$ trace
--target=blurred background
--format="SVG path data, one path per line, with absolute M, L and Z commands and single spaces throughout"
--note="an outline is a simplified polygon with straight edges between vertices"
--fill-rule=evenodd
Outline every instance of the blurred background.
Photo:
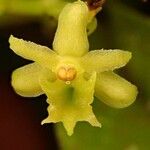
M 8 38 L 12 34 L 17 37 L 32 41 L 42 45 L 45 45 L 51 48 L 57 25 L 58 16 L 65 4 L 70 1 L 54 0 L 0 0 L 0 150 L 85 150 L 150 150 L 150 0 L 107 0 L 102 10 L 97 16 L 98 26 L 95 32 L 89 36 L 90 45 L 90 49 L 100 49 L 98 48 L 111 49 L 115 48 L 132 51 L 133 57 L 127 66 L 119 70 L 118 73 L 137 86 L 139 91 L 138 97 L 135 103 L 129 107 L 124 109 L 114 109 L 107 106 L 95 98 L 93 105 L 94 112 L 103 126 L 102 128 L 95 128 L 84 122 L 79 122 L 76 127 L 74 134 L 70 137 L 68 137 L 61 123 L 55 124 L 48 124 L 41 126 L 40 123 L 47 115 L 46 107 L 47 109 L 46 96 L 43 95 L 36 98 L 24 98 L 17 95 L 13 90 L 10 84 L 11 74 L 13 70 L 30 62 L 14 54 L 9 48 Z

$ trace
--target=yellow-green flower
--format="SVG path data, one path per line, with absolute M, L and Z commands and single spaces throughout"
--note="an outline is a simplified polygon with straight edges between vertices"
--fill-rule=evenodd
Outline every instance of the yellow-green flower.
M 15 70 L 12 75 L 12 85 L 15 91 L 21 96 L 30 97 L 38 96 L 42 94 L 46 94 L 48 98 L 47 101 L 49 105 L 48 109 L 49 115 L 46 119 L 42 121 L 42 124 L 53 122 L 53 123 L 62 122 L 67 131 L 68 135 L 71 135 L 77 121 L 88 121 L 91 125 L 100 127 L 101 125 L 96 118 L 92 110 L 92 106 L 90 104 L 94 101 L 94 96 L 110 106 L 118 108 L 128 107 L 136 98 L 137 92 L 137 88 L 129 82 L 124 79 L 113 72 L 113 70 L 125 66 L 131 57 L 131 53 L 126 51 L 118 50 L 94 50 L 89 52 L 89 45 L 87 35 L 87 26 L 92 20 L 97 10 L 89 10 L 87 4 L 81 1 L 78 1 L 73 3 L 66 5 L 59 17 L 58 27 L 56 33 L 53 44 L 53 51 L 47 47 L 30 42 L 25 41 L 11 36 L 9 40 L 11 49 L 17 54 L 26 59 L 31 60 L 35 62 Z

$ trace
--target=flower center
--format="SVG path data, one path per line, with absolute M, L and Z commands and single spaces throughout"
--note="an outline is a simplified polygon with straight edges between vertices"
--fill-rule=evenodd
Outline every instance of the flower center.
M 77 72 L 75 68 L 71 67 L 64 66 L 66 67 L 60 67 L 57 72 L 57 76 L 59 79 L 68 82 L 66 81 L 71 81 L 75 79 Z

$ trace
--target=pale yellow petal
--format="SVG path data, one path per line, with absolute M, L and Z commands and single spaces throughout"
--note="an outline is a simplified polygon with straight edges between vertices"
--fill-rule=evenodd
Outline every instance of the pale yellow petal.
M 101 72 L 106 71 L 113 70 L 122 67 L 127 64 L 131 57 L 131 53 L 127 51 L 119 50 L 94 50 L 89 52 L 81 58 L 81 64 L 84 68 L 85 70 L 90 72 L 91 71 Z
M 65 6 L 65 7 L 62 11 L 59 17 L 58 23 L 58 27 L 56 32 L 54 40 L 53 45 L 54 50 L 58 52 L 61 55 L 80 56 L 81 56 L 87 52 L 89 48 L 89 46 L 86 29 L 87 28 L 89 11 L 87 6 L 86 3 L 85 3 L 81 1 L 76 1 L 78 2 L 71 3 Z
M 112 72 L 105 72 L 103 73 L 99 73 L 97 76 L 97 78 L 95 88 L 95 95 L 98 99 L 102 101 L 108 105 L 112 107 L 119 108 L 127 107 L 128 106 L 132 104 L 135 100 L 138 92 L 136 86 L 135 86 L 123 78 L 116 74 Z
M 24 39 L 19 39 L 11 35 L 9 39 L 10 47 L 16 54 L 26 59 L 28 59 L 34 61 L 43 65 L 49 68 L 52 68 L 57 62 L 57 54 L 53 51 L 48 48 L 49 47 L 42 46 L 32 42 L 23 40 Z
M 15 70 L 12 75 L 11 83 L 13 87 L 17 94 L 18 94 L 25 97 L 32 97 L 37 96 L 43 94 L 43 92 L 40 86 L 39 81 L 39 73 L 41 69 L 41 68 L 38 64 L 34 63 L 27 65 Z
M 83 74 L 79 75 L 75 80 L 71 81 L 70 80 L 70 84 L 60 80 L 53 80 L 53 81 L 49 79 L 49 76 L 46 77 L 45 75 L 40 77 L 40 83 L 44 92 L 45 92 L 48 97 L 48 101 L 49 105 L 48 110 L 49 115 L 43 122 L 42 120 L 42 124 L 47 123 L 53 122 L 54 123 L 58 122 L 62 122 L 67 131 L 68 135 L 72 135 L 75 126 L 78 121 L 86 121 L 90 123 L 91 125 L 95 126 L 100 127 L 100 124 L 96 118 L 92 110 L 92 106 L 90 105 L 93 101 L 94 99 L 93 94 L 94 96 L 94 89 L 96 77 L 96 73 L 93 73 L 88 79 L 84 78 Z

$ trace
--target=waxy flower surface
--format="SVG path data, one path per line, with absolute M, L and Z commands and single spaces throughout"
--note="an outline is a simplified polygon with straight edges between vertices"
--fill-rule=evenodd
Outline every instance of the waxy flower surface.
M 66 5 L 59 16 L 58 26 L 53 43 L 53 51 L 47 47 L 36 44 L 32 42 L 25 41 L 11 36 L 9 40 L 11 49 L 18 55 L 26 59 L 34 61 L 34 62 L 15 70 L 12 75 L 12 85 L 14 89 L 19 95 L 27 97 L 34 97 L 43 94 L 47 94 L 48 111 L 49 115 L 46 119 L 42 121 L 42 124 L 47 123 L 51 123 L 62 122 L 67 131 L 68 135 L 71 135 L 75 126 L 78 121 L 86 121 L 95 126 L 100 127 L 101 125 L 96 118 L 92 110 L 92 106 L 90 105 L 93 101 L 95 97 L 112 107 L 121 108 L 129 106 L 136 98 L 137 92 L 137 88 L 133 85 L 118 75 L 112 72 L 113 70 L 125 66 L 131 57 L 131 53 L 126 51 L 118 50 L 93 50 L 89 52 L 89 46 L 87 32 L 87 26 L 92 20 L 98 10 L 89 10 L 87 4 L 81 1 L 77 1 Z

